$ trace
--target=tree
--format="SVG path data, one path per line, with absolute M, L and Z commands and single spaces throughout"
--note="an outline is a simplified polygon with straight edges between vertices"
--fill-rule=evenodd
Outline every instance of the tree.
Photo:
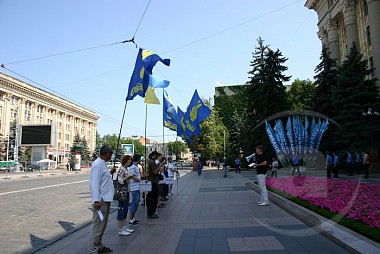
M 180 160 L 181 158 L 180 154 L 186 151 L 187 146 L 186 145 L 183 141 L 179 141 L 175 140 L 177 141 L 169 142 L 167 145 L 169 153 L 170 154 L 175 154 L 177 160 Z
M 321 61 L 315 69 L 316 74 L 315 79 L 315 83 L 316 87 L 313 94 L 312 99 L 312 110 L 323 114 L 332 117 L 334 116 L 334 111 L 333 109 L 331 95 L 332 97 L 332 91 L 336 85 L 338 74 L 336 62 L 335 60 L 330 58 L 327 48 L 323 47 L 322 52 L 320 57 Z
M 292 84 L 291 88 L 287 94 L 288 96 L 288 101 L 291 106 L 292 110 L 310 110 L 312 105 L 312 97 L 314 92 L 315 86 L 315 85 L 312 81 L 308 80 L 304 80 L 296 79 Z
M 223 156 L 224 150 L 224 139 L 223 135 L 225 128 L 221 120 L 218 116 L 217 110 L 213 110 L 210 116 L 200 124 L 202 132 L 200 136 L 196 138 L 195 146 L 191 147 L 192 152 L 198 152 L 202 154 L 202 159 L 215 159 Z
M 247 121 L 245 127 L 247 131 L 248 143 L 246 151 L 254 151 L 255 145 L 260 144 L 267 148 L 271 147 L 265 130 L 265 126 L 258 126 L 259 123 L 269 116 L 282 111 L 289 109 L 285 89 L 283 82 L 289 81 L 290 77 L 283 74 L 288 68 L 284 64 L 287 60 L 279 50 L 273 51 L 268 45 L 264 45 L 264 41 L 260 38 L 258 40 L 259 45 L 253 54 L 253 59 L 251 62 L 252 71 L 248 72 L 251 76 L 249 81 L 247 83 L 248 86 L 247 95 L 249 99 L 247 107 Z
M 376 83 L 377 79 L 372 76 L 373 69 L 368 69 L 367 61 L 363 59 L 356 44 L 353 44 L 347 57 L 339 69 L 339 75 L 335 88 L 332 92 L 332 104 L 336 113 L 335 119 L 340 125 L 334 134 L 334 144 L 336 148 L 345 149 L 349 147 L 363 149 L 369 144 L 368 135 L 369 131 L 373 131 L 376 138 L 378 135 L 378 124 L 373 124 L 363 117 L 361 113 L 372 107 L 379 109 L 379 89 Z

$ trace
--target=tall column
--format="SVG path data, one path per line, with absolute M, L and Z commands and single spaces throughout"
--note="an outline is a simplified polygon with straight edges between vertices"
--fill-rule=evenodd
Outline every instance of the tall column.
M 335 59 L 337 64 L 340 65 L 341 63 L 340 54 L 339 39 L 338 28 L 338 24 L 336 20 L 329 20 L 328 23 L 328 30 L 327 28 L 328 36 L 328 47 L 330 54 L 330 58 Z
M 318 36 L 322 43 L 322 47 L 328 47 L 328 37 L 327 32 L 325 27 L 321 27 L 317 33 Z
M 375 77 L 376 77 L 380 80 L 380 0 L 367 0 L 368 6 L 368 18 L 370 27 L 370 31 L 371 41 L 372 51 L 373 63 L 376 68 L 374 72 Z M 380 82 L 379 80 L 378 83 L 380 86 Z
M 344 0 L 343 7 L 344 22 L 346 33 L 347 48 L 347 52 L 349 52 L 350 48 L 352 47 L 352 43 L 356 43 L 358 47 L 359 38 L 358 40 L 358 30 L 356 12 L 356 0 Z

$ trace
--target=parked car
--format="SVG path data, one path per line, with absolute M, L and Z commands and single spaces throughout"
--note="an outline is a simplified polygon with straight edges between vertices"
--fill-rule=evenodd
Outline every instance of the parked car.
M 36 170 L 41 171 L 41 165 L 37 164 L 31 164 L 27 166 L 26 171 L 34 172 Z

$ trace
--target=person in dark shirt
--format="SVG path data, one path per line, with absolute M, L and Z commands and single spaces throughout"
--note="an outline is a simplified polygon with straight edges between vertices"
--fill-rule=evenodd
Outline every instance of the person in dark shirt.
M 257 178 L 259 186 L 260 192 L 260 200 L 258 203 L 259 206 L 265 206 L 269 205 L 268 194 L 266 187 L 266 177 L 267 173 L 268 165 L 270 165 L 269 160 L 263 152 L 263 148 L 261 145 L 257 145 L 255 149 L 256 149 L 256 153 L 254 157 L 253 158 L 254 163 L 255 161 L 255 165 L 257 173 Z

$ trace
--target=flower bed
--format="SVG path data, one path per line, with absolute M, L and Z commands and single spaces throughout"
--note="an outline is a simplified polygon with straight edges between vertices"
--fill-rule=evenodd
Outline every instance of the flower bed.
M 274 189 L 291 196 L 292 198 L 298 199 L 323 210 L 328 210 L 340 220 L 345 221 L 352 219 L 368 226 L 374 230 L 378 235 L 380 232 L 380 184 L 369 184 L 361 182 L 347 180 L 331 179 L 303 176 L 295 176 L 297 177 L 275 178 L 268 178 L 266 182 L 269 189 Z M 358 227 L 356 225 L 354 229 Z

